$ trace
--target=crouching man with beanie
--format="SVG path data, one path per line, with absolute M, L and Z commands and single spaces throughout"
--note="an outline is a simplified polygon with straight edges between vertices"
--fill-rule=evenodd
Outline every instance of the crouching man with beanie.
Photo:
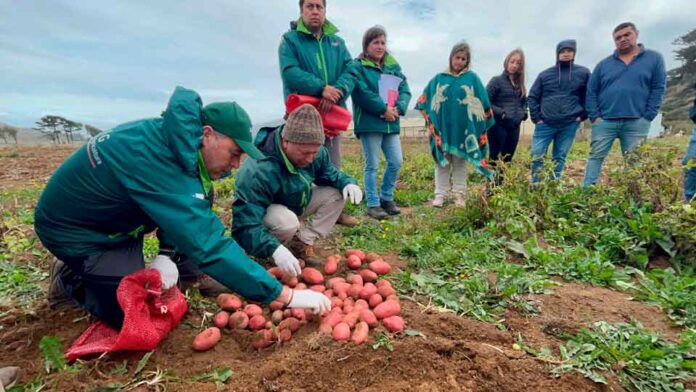
M 331 231 L 343 209 L 346 199 L 357 205 L 362 201 L 362 193 L 354 178 L 338 170 L 331 162 L 327 150 L 323 147 L 324 139 L 323 127 L 319 113 L 312 105 L 304 104 L 290 114 L 285 124 L 277 128 L 262 128 L 256 136 L 255 145 L 266 155 L 264 159 L 246 159 L 235 178 L 235 198 L 232 208 L 232 236 L 248 253 L 257 257 L 272 258 L 275 263 L 285 274 L 293 276 L 300 271 L 298 258 L 303 258 L 309 266 L 321 266 L 321 259 L 314 254 L 314 244 L 317 239 L 325 236 Z

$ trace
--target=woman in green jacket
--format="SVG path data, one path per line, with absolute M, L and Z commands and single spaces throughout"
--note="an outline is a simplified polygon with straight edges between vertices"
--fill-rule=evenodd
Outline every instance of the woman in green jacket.
M 364 180 L 368 215 L 380 221 L 390 215 L 396 215 L 400 212 L 394 201 L 394 190 L 399 170 L 403 161 L 399 133 L 399 117 L 406 113 L 411 96 L 408 84 L 400 66 L 386 48 L 386 32 L 381 26 L 375 26 L 365 32 L 362 43 L 363 51 L 353 64 L 356 75 L 356 81 L 352 96 L 354 119 L 354 132 L 361 142 L 365 157 Z M 384 153 L 387 164 L 382 180 L 381 193 L 377 193 L 377 171 L 379 166 L 380 152 Z

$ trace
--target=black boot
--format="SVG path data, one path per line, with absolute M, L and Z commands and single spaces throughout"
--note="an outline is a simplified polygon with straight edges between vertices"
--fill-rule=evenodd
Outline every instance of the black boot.
M 381 207 L 368 207 L 367 210 L 367 214 L 371 217 L 378 220 L 382 220 L 388 217 L 388 213 L 384 211 Z
M 388 201 L 382 200 L 380 201 L 381 207 L 387 214 L 392 215 L 396 215 L 400 214 L 400 210 L 399 209 L 394 201 Z

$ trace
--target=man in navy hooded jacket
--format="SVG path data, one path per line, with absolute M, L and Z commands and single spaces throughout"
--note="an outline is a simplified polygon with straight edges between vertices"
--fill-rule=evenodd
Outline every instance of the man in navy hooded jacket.
M 556 65 L 541 72 L 535 81 L 529 94 L 528 103 L 532 120 L 536 125 L 532 141 L 531 153 L 533 158 L 532 169 L 532 181 L 536 183 L 539 179 L 539 170 L 543 164 L 543 158 L 547 153 L 549 145 L 553 142 L 552 158 L 555 164 L 554 174 L 556 179 L 561 177 L 564 167 L 566 157 L 572 146 L 578 126 L 587 116 L 585 108 L 585 99 L 587 84 L 591 73 L 588 68 L 574 64 L 577 46 L 575 40 L 563 40 L 556 46 Z
M 589 81 L 585 107 L 592 122 L 591 149 L 585 172 L 584 186 L 593 185 L 598 181 L 604 159 L 608 154 L 616 138 L 620 140 L 622 153 L 626 155 L 636 149 L 641 142 L 647 137 L 651 122 L 656 116 L 663 100 L 666 86 L 666 76 L 664 60 L 658 52 L 644 48 L 642 44 L 637 43 L 639 33 L 634 24 L 627 22 L 619 25 L 614 29 L 613 36 L 616 48 L 614 53 L 600 62 L 595 68 Z

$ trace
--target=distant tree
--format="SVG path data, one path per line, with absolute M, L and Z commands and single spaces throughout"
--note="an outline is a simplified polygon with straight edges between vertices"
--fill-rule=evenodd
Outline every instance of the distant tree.
M 12 126 L 5 124 L 0 124 L 0 137 L 5 141 L 3 142 L 7 144 L 9 143 L 7 139 L 8 136 L 14 139 L 15 144 L 17 144 L 17 137 L 18 129 Z
M 88 124 L 85 124 L 84 126 L 86 130 L 91 137 L 95 136 L 99 133 L 103 131 L 102 130 L 98 128 Z
M 66 135 L 66 138 L 69 143 L 71 143 L 74 141 L 73 132 L 77 132 L 81 130 L 83 126 L 81 123 L 66 119 L 62 118 L 62 125 L 63 131 Z
M 674 40 L 672 44 L 681 47 L 674 51 L 675 53 L 675 59 L 681 61 L 681 66 L 669 71 L 668 76 L 671 82 L 689 81 L 696 78 L 696 27 L 686 34 Z
M 60 136 L 63 130 L 62 129 L 64 122 L 65 124 L 66 119 L 60 116 L 50 115 L 46 115 L 41 118 L 40 121 L 36 122 L 36 126 L 34 129 L 39 131 L 43 133 L 51 139 L 54 144 L 58 144 L 61 143 L 61 138 Z

